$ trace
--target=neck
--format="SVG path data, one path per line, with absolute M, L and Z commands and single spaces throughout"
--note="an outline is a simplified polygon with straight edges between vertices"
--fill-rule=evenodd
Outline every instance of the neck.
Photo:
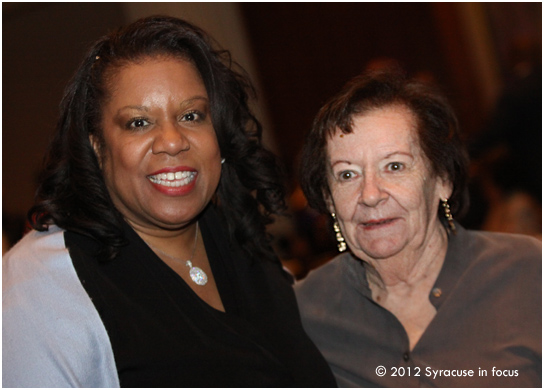
M 132 225 L 132 226 L 136 232 L 144 242 L 154 250 L 173 258 L 189 259 L 194 251 L 195 243 L 199 234 L 198 222 L 193 222 L 181 229 L 177 230 L 139 228 L 141 227 Z
M 438 226 L 426 240 L 422 244 L 411 250 L 408 248 L 402 252 L 390 258 L 384 259 L 373 259 L 365 260 L 364 263 L 367 273 L 367 278 L 371 288 L 385 291 L 397 288 L 406 288 L 410 289 L 423 283 L 433 285 L 442 267 L 445 257 L 447 249 L 447 234 L 445 230 L 442 226 Z

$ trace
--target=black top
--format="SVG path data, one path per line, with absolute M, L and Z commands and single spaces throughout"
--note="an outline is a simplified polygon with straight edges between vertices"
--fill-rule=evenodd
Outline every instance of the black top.
M 229 242 L 215 210 L 209 208 L 200 219 L 200 226 L 209 261 L 226 312 L 217 311 L 199 298 L 183 279 L 165 264 L 126 223 L 124 227 L 129 244 L 121 250 L 119 257 L 110 262 L 102 262 L 96 255 L 97 243 L 90 238 L 71 232 L 65 232 L 65 240 L 79 278 L 98 311 L 110 338 L 120 381 L 121 387 L 335 387 L 335 381 L 323 358 L 303 331 L 293 292 L 279 261 L 275 263 L 249 259 Z

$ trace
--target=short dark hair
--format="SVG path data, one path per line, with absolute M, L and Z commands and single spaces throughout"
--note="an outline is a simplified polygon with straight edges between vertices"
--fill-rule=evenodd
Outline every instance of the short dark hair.
M 468 205 L 467 181 L 468 177 L 468 159 L 466 150 L 461 140 L 458 121 L 452 108 L 442 93 L 432 86 L 415 79 L 409 79 L 401 69 L 396 67 L 375 71 L 370 71 L 353 79 L 335 96 L 322 107 L 315 119 L 312 128 L 306 137 L 302 151 L 299 177 L 302 188 L 310 206 L 324 213 L 328 212 L 326 197 L 330 195 L 326 172 L 327 156 L 326 148 L 329 137 L 339 131 L 350 134 L 354 117 L 362 115 L 372 110 L 395 105 L 404 106 L 412 112 L 416 120 L 418 140 L 423 151 L 430 163 L 432 172 L 452 182 L 453 188 L 449 201 L 452 213 L 457 216 L 462 216 Z
M 114 206 L 107 189 L 97 158 L 89 140 L 89 135 L 94 135 L 102 143 L 101 107 L 109 92 L 108 78 L 115 70 L 127 64 L 142 60 L 147 57 L 168 56 L 185 59 L 194 65 L 202 78 L 210 100 L 211 115 L 221 154 L 226 159 L 214 201 L 224 215 L 230 233 L 249 254 L 258 258 L 274 258 L 265 226 L 272 221 L 271 215 L 281 213 L 285 208 L 283 180 L 275 156 L 261 145 L 262 126 L 249 109 L 248 100 L 255 92 L 246 72 L 232 60 L 228 51 L 215 49 L 216 44 L 200 29 L 183 20 L 165 16 L 152 16 L 137 21 L 101 38 L 92 46 L 66 90 L 61 105 L 61 114 L 57 126 L 57 131 L 46 156 L 45 167 L 34 205 L 29 212 L 30 223 L 36 230 L 45 230 L 52 224 L 93 237 L 105 245 L 106 258 L 113 258 L 124 243 L 121 224 L 121 216 Z

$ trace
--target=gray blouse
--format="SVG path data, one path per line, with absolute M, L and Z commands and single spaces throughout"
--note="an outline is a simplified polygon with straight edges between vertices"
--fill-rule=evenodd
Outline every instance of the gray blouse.
M 542 255 L 541 242 L 528 236 L 484 232 L 468 231 L 458 225 L 458 234 L 450 236 L 445 263 L 428 298 L 438 312 L 414 348 L 410 351 L 407 333 L 394 315 L 373 301 L 362 262 L 348 253 L 340 255 L 308 276 L 295 287 L 305 329 L 329 362 L 340 387 L 541 387 L 542 379 L 541 351 L 542 339 Z

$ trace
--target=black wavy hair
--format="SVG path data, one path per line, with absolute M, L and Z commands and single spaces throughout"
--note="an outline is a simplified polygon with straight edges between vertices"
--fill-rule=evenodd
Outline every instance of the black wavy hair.
M 188 60 L 196 67 L 202 78 L 210 100 L 211 115 L 221 154 L 226 160 L 222 167 L 221 179 L 213 201 L 224 216 L 231 238 L 236 240 L 249 255 L 257 259 L 275 259 L 265 227 L 273 221 L 272 214 L 282 214 L 285 209 L 283 174 L 274 155 L 263 147 L 261 141 L 262 127 L 249 108 L 248 99 L 256 93 L 245 71 L 232 60 L 228 51 L 216 49 L 217 45 L 199 28 L 183 20 L 165 16 L 153 16 L 141 19 L 101 38 L 90 49 L 65 91 L 56 133 L 45 157 L 44 168 L 34 205 L 28 213 L 29 222 L 34 229 L 44 231 L 51 224 L 92 237 L 102 244 L 104 259 L 113 259 L 126 242 L 122 232 L 122 216 L 114 206 L 105 184 L 98 160 L 89 140 L 91 134 L 103 143 L 101 124 L 101 107 L 108 94 L 108 75 L 123 66 L 149 57 L 166 56 Z
M 299 175 L 301 186 L 310 206 L 323 213 L 328 213 L 326 199 L 330 194 L 327 178 L 327 140 L 338 131 L 351 134 L 353 119 L 372 110 L 394 105 L 406 106 L 415 116 L 419 143 L 435 174 L 449 180 L 454 187 L 449 200 L 452 215 L 462 217 L 468 207 L 468 154 L 461 138 L 458 122 L 453 109 L 443 94 L 432 85 L 408 78 L 403 70 L 397 65 L 380 70 L 372 70 L 356 77 L 346 84 L 342 90 L 328 101 L 319 111 L 303 145 Z M 444 213 L 438 213 L 442 221 Z

